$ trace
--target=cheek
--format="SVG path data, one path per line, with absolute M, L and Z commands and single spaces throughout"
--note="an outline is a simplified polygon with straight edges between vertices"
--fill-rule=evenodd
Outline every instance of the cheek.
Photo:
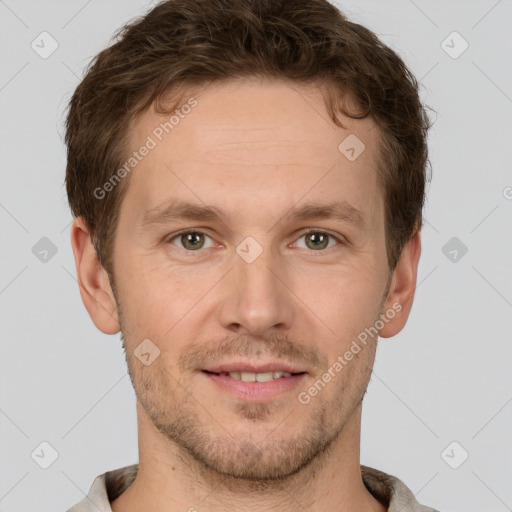
M 301 286 L 304 297 L 310 297 L 315 305 L 315 310 L 332 318 L 351 318 L 363 316 L 367 313 L 371 313 L 377 309 L 381 292 L 381 277 L 377 275 L 369 268 L 357 268 L 351 267 L 339 272 L 333 272 L 321 274 L 315 274 L 313 278 L 308 278 L 307 283 L 303 278 L 301 285 L 297 280 L 297 286 Z
M 376 280 L 354 273 L 348 275 L 321 282 L 320 286 L 322 290 L 318 295 L 315 305 L 310 307 L 318 316 L 321 322 L 328 326 L 327 338 L 322 344 L 330 359 L 343 353 L 365 328 L 373 325 L 379 314 L 380 296 L 381 292 L 380 287 L 376 285 Z
M 181 317 L 200 299 L 202 287 L 183 269 L 173 268 L 166 266 L 155 266 L 149 257 L 129 261 L 125 260 L 126 265 L 122 285 L 124 303 L 126 312 L 130 314 L 130 322 L 143 327 L 165 323 L 173 325 L 177 317 Z

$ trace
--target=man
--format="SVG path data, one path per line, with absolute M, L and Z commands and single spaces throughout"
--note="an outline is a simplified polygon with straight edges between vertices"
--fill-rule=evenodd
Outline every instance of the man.
M 71 100 L 67 123 L 68 159 L 66 185 L 74 219 L 71 236 L 81 296 L 96 327 L 108 335 L 121 331 L 130 375 L 137 397 L 139 464 L 100 474 L 87 496 L 72 512 L 100 510 L 117 512 L 224 511 L 427 511 L 400 479 L 360 464 L 361 405 L 372 371 L 378 337 L 392 337 L 403 329 L 412 306 L 416 282 L 426 174 L 428 118 L 418 96 L 418 84 L 399 57 L 366 28 L 350 22 L 326 0 L 167 0 L 124 29 L 115 43 L 97 56 Z

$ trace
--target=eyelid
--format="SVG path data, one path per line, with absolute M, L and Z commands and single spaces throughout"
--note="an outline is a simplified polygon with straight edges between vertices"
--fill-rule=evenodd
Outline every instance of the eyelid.
M 344 236 L 337 234 L 334 233 L 328 230 L 321 228 L 307 228 L 304 230 L 302 230 L 298 232 L 295 236 L 299 238 L 308 234 L 313 233 L 321 233 L 329 235 L 330 237 L 335 239 L 339 242 L 343 244 L 349 243 L 348 242 Z
M 182 235 L 193 233 L 197 233 L 205 235 L 213 240 L 213 237 L 208 234 L 203 228 L 187 228 L 171 234 L 165 237 L 163 241 L 164 245 L 172 242 L 170 241 Z M 183 249 L 176 246 L 176 248 L 181 250 L 181 251 L 189 253 L 200 252 L 201 250 L 194 251 L 190 250 Z
M 344 236 L 332 233 L 331 231 L 320 228 L 307 228 L 298 231 L 293 235 L 295 241 L 311 233 L 323 233 L 334 239 L 341 245 L 346 245 L 348 242 Z M 170 243 L 175 238 L 181 235 L 192 233 L 197 233 L 205 235 L 213 240 L 213 237 L 208 234 L 205 230 L 205 228 L 187 228 L 171 234 L 164 239 L 164 244 Z M 196 251 L 188 250 L 177 247 L 179 249 L 188 253 L 201 252 L 201 249 Z M 327 250 L 315 251 L 310 252 L 326 252 Z M 329 248 L 333 249 L 334 247 Z

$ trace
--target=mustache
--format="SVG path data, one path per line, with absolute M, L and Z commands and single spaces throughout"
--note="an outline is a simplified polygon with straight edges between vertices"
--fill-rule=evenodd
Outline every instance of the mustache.
M 251 337 L 247 335 L 241 335 L 234 338 L 227 338 L 218 343 L 194 344 L 188 345 L 186 351 L 178 359 L 177 363 L 179 368 L 184 371 L 202 368 L 208 365 L 220 363 L 227 357 L 238 356 L 250 358 L 260 358 L 267 357 L 277 359 L 283 359 L 290 363 L 310 367 L 328 367 L 328 361 L 326 357 L 315 349 L 292 341 L 286 336 L 277 334 L 264 339 Z

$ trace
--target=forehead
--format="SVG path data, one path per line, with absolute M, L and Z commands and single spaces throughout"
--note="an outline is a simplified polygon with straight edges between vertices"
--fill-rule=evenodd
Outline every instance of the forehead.
M 370 216 L 379 207 L 380 195 L 377 185 L 377 146 L 379 142 L 379 130 L 372 119 L 354 120 L 341 115 L 342 128 L 333 123 L 320 87 L 281 81 L 261 81 L 257 79 L 246 79 L 212 85 L 184 95 L 172 113 L 161 115 L 151 108 L 132 123 L 129 144 L 132 151 L 143 146 L 150 137 L 153 147 L 130 174 L 130 183 L 124 201 L 141 214 L 166 202 L 170 196 L 222 207 L 229 200 L 230 210 L 239 210 L 241 216 L 254 214 L 249 207 L 275 209 L 276 216 L 286 204 L 292 205 L 306 199 L 318 203 L 321 199 L 351 200 Z M 194 105 L 189 101 L 193 96 L 195 107 L 179 109 L 181 105 Z M 346 140 L 354 151 L 347 153 Z

